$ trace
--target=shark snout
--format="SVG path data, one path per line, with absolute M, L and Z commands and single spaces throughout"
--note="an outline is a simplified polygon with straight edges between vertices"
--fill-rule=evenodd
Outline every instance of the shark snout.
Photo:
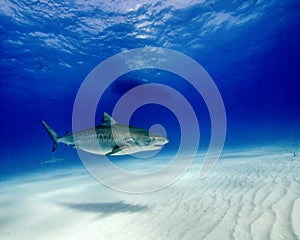
M 169 139 L 168 138 L 164 138 L 163 141 L 164 145 L 165 144 L 169 143 Z
M 154 146 L 162 146 L 168 143 L 169 141 L 169 139 L 162 137 L 155 137 L 155 141 Z

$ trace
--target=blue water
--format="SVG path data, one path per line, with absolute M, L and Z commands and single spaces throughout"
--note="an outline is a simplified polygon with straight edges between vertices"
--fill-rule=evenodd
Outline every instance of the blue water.
M 35 159 L 51 159 L 51 141 L 40 123 L 41 119 L 45 120 L 62 136 L 66 130 L 72 131 L 72 112 L 75 97 L 80 86 L 90 71 L 107 58 L 123 51 L 141 47 L 163 47 L 181 52 L 192 58 L 204 67 L 214 80 L 222 96 L 226 110 L 227 120 L 227 134 L 225 148 L 285 144 L 294 144 L 299 142 L 300 126 L 300 10 L 299 0 L 271 1 L 226 1 L 222 0 L 208 1 L 80 1 L 28 1 L 3 0 L 0 4 L 0 84 L 1 116 L 0 120 L 1 134 L 0 172 L 2 176 L 39 169 Z M 181 92 L 193 106 L 201 127 L 201 142 L 199 148 L 207 148 L 211 130 L 209 114 L 204 102 L 194 89 L 176 76 L 159 70 L 145 70 L 127 74 L 116 81 L 105 94 L 103 102 L 99 105 L 96 118 L 100 121 L 103 111 L 111 113 L 115 103 L 126 91 L 147 81 L 171 86 Z M 176 151 L 180 140 L 179 124 L 174 114 L 161 106 L 148 105 L 136 111 L 132 117 L 132 124 L 146 128 L 156 123 L 163 124 L 170 140 L 164 151 Z M 67 159 L 62 164 L 66 166 L 80 164 L 76 151 L 60 146 L 54 155 Z

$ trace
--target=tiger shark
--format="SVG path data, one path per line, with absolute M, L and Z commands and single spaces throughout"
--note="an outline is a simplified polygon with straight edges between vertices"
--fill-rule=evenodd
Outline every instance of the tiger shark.
M 120 124 L 115 121 L 111 116 L 104 112 L 101 124 L 93 128 L 87 129 L 73 134 L 69 133 L 62 137 L 59 136 L 45 121 L 41 121 L 46 130 L 53 142 L 52 152 L 55 151 L 59 143 L 62 143 L 68 146 L 70 145 L 74 147 L 90 153 L 101 155 L 125 155 L 145 151 L 161 149 L 161 148 L 170 141 L 161 135 L 154 133 L 142 128 Z
M 36 159 L 36 162 L 41 166 L 43 165 L 56 163 L 64 161 L 64 158 L 63 158 L 52 156 L 52 158 L 45 160 Z

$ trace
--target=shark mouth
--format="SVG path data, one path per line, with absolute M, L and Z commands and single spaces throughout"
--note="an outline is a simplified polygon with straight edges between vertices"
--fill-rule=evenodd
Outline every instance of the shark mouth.
M 158 147 L 161 147 L 165 144 L 156 144 L 152 146 Z

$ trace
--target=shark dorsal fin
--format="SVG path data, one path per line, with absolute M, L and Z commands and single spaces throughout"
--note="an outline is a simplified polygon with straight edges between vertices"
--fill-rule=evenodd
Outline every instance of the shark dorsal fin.
M 101 125 L 104 126 L 110 126 L 117 123 L 110 115 L 104 112 L 103 114 L 102 121 Z

